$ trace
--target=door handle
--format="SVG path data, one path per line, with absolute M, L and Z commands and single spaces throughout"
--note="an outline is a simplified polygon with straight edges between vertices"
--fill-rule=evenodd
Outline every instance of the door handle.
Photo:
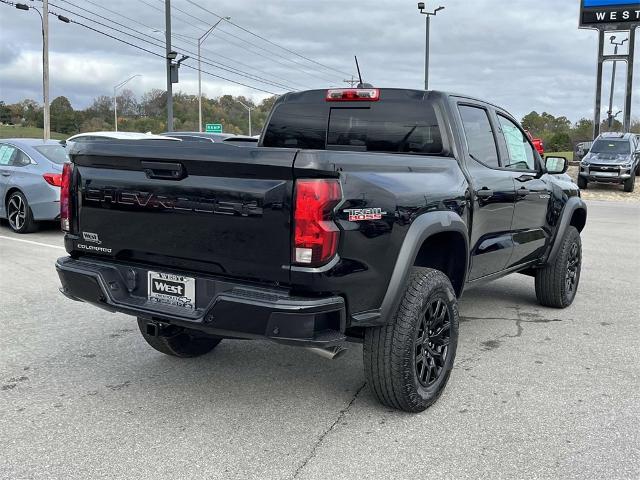
M 475 193 L 478 198 L 482 198 L 484 199 L 492 197 L 494 194 L 493 190 L 492 190 L 487 187 L 483 187 L 483 188 L 479 190 Z
M 10 172 L 2 171 L 1 173 L 0 171 L 0 175 L 7 177 L 8 177 L 12 174 Z
M 530 174 L 524 174 L 520 176 L 515 178 L 516 181 L 523 182 L 530 181 L 535 179 L 535 176 Z
M 518 190 L 517 191 L 517 195 L 520 196 L 526 196 L 530 194 L 532 192 L 524 187 L 522 187 Z

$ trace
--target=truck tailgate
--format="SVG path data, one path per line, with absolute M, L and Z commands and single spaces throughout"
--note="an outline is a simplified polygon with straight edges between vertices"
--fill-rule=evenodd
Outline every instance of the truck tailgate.
M 78 254 L 91 254 L 171 268 L 275 282 L 288 282 L 291 257 L 291 206 L 295 150 L 250 148 L 213 144 L 183 144 L 151 141 L 139 142 L 118 142 L 90 144 L 76 147 L 71 156 L 75 166 L 75 181 L 77 186 L 76 217 L 73 231 L 78 236 L 67 245 L 67 249 Z

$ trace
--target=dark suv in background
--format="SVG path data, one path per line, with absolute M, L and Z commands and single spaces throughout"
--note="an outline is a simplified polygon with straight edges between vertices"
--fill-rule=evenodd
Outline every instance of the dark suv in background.
M 635 176 L 640 175 L 640 143 L 638 135 L 630 133 L 603 133 L 594 142 L 589 152 L 581 161 L 578 185 L 581 189 L 586 189 L 589 182 L 599 183 L 623 184 L 625 192 L 633 192 L 635 184 Z

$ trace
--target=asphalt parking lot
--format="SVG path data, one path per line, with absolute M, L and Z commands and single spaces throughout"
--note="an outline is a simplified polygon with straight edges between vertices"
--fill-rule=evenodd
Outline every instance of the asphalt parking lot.
M 639 479 L 640 469 L 640 204 L 589 202 L 589 222 L 583 235 L 584 261 L 580 290 L 574 306 L 561 312 L 537 305 L 531 277 L 515 275 L 467 292 L 461 302 L 462 322 L 457 362 L 449 386 L 437 404 L 419 416 L 401 413 L 379 406 L 364 383 L 360 346 L 356 345 L 336 361 L 325 360 L 307 351 L 259 342 L 225 341 L 208 356 L 190 360 L 172 359 L 149 348 L 139 334 L 134 319 L 67 300 L 59 292 L 53 261 L 64 254 L 59 233 L 53 229 L 26 236 L 13 235 L 5 225 L 0 226 L 0 323 L 0 478 L 22 479 L 153 478 L 225 479 L 458 478 Z

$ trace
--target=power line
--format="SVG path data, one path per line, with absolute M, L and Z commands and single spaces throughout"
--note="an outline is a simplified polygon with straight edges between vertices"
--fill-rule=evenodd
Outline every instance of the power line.
M 50 3 L 54 7 L 73 14 L 79 17 L 107 28 L 129 36 L 157 47 L 164 47 L 164 44 L 156 38 L 115 21 L 78 6 L 66 0 L 60 0 L 66 3 L 107 21 L 128 29 L 140 35 L 150 38 L 150 41 L 133 34 L 103 23 L 97 20 L 85 16 L 73 10 Z M 206 57 L 200 61 L 212 67 L 218 68 L 224 71 L 256 81 L 287 90 L 295 90 L 289 86 L 268 80 L 258 76 L 242 71 L 221 63 L 209 61 Z M 196 53 L 182 49 L 182 53 L 187 53 L 191 55 L 197 55 Z
M 333 81 L 333 78 L 326 76 L 323 78 L 305 69 L 303 65 L 283 55 L 260 46 L 230 32 L 225 31 L 218 27 L 212 34 L 214 36 L 219 37 L 219 33 L 223 33 L 251 46 L 257 48 L 274 56 L 276 56 L 296 65 L 297 69 L 324 82 Z M 171 9 L 180 12 L 186 16 L 192 18 L 201 23 L 205 23 L 201 19 L 173 5 Z M 271 57 L 271 59 L 288 68 L 290 67 L 275 59 Z M 195 27 L 200 28 L 182 19 L 178 20 Z M 221 39 L 233 45 L 234 43 L 222 37 Z M 244 47 L 235 44 L 237 46 L 246 50 L 251 51 Z M 143 3 L 148 4 L 145 0 L 138 0 Z M 328 75 L 324 72 L 316 72 L 321 74 Z M 164 0 L 156 0 L 163 4 Z
M 222 58 L 254 70 L 265 75 L 270 76 L 276 79 L 287 81 L 292 85 L 304 88 L 308 88 L 308 87 L 280 76 L 258 69 L 251 65 L 239 61 L 221 54 L 219 52 L 215 52 L 216 57 Z M 133 23 L 141 26 L 153 31 L 159 32 L 160 30 L 154 27 L 150 26 L 116 11 L 110 9 L 92 1 L 93 0 L 84 0 L 88 3 L 103 10 L 126 19 Z M 102 18 L 106 18 L 94 12 L 73 4 L 66 0 L 61 0 L 65 2 Z M 182 36 L 186 38 L 190 38 L 197 41 L 197 39 L 174 33 L 173 36 Z M 284 84 L 285 88 L 292 89 L 292 88 Z M 108 19 L 110 22 L 117 23 L 114 20 Z M 213 61 L 212 59 L 203 56 L 202 58 L 206 58 Z M 210 49 L 208 53 L 212 53 Z
M 120 38 L 73 19 L 68 19 L 70 23 L 76 24 L 117 41 L 135 48 L 161 58 L 165 58 L 164 54 L 158 53 L 141 46 Z M 215 74 L 206 70 L 201 70 L 203 73 L 219 79 L 223 80 L 258 91 L 272 95 L 278 95 L 274 92 L 270 91 L 227 78 L 223 76 Z M 184 63 L 182 65 L 193 70 L 199 70 L 195 67 Z M 55 12 L 50 12 L 51 15 L 58 16 Z M 4 3 L 10 4 L 4 0 L 0 0 Z M 61 7 L 54 7 L 57 8 Z
M 350 75 L 352 74 L 334 68 L 316 61 L 298 53 L 286 47 L 280 45 L 235 23 L 229 20 L 228 22 L 243 31 L 279 48 L 280 48 L 307 61 L 344 75 Z M 190 4 L 203 10 L 219 18 L 223 18 L 221 16 L 207 9 L 191 0 L 185 0 Z
M 60 0 L 98 17 L 128 29 L 140 35 L 150 38 L 151 42 L 130 33 L 121 30 L 93 19 L 84 16 L 71 10 L 51 4 L 55 7 L 79 16 L 84 19 L 98 24 L 105 27 L 159 47 L 164 47 L 164 44 L 158 39 L 149 35 L 122 24 L 114 20 L 110 19 L 78 6 L 66 0 Z M 206 56 L 201 62 L 227 72 L 274 86 L 290 90 L 293 89 L 289 86 L 271 81 L 255 75 L 248 73 L 227 65 L 217 62 L 208 61 Z M 185 53 L 192 55 L 198 55 L 193 52 L 181 49 Z
M 308 75 L 326 82 L 326 78 L 319 77 L 301 68 L 299 64 L 259 46 L 252 43 L 238 36 L 228 32 L 224 32 L 219 27 L 211 35 L 221 40 L 238 47 L 250 53 L 264 58 L 268 58 L 287 69 L 291 69 L 292 67 L 273 57 L 268 57 L 261 53 L 258 53 L 246 47 L 228 39 L 220 36 L 219 33 L 223 33 L 239 40 L 272 55 L 276 55 L 292 63 L 297 67 L 296 69 Z M 210 27 L 202 19 L 191 14 L 175 6 L 172 6 L 172 18 L 181 22 L 184 24 L 197 29 L 204 33 Z M 137 0 L 141 3 L 163 14 L 164 14 L 164 9 L 150 3 L 146 0 Z M 180 12 L 182 14 L 195 20 L 205 27 L 201 27 L 177 15 L 174 11 Z M 163 5 L 163 0 L 157 0 Z M 307 85 L 303 88 L 309 88 Z

